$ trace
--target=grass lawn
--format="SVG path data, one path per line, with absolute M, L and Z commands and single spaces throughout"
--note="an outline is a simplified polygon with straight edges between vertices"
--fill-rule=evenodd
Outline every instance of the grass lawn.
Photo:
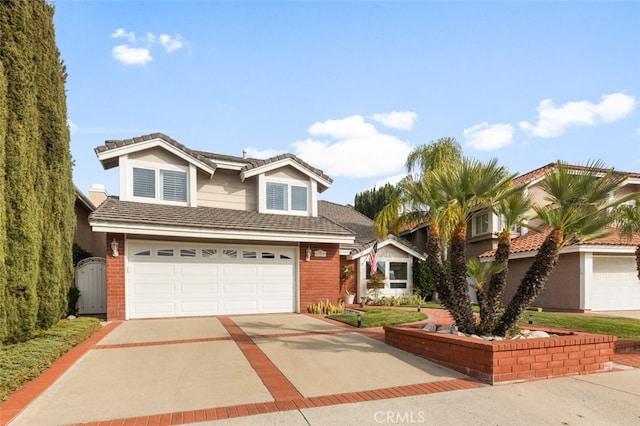
M 394 309 L 359 308 L 364 312 L 361 316 L 361 327 L 376 327 L 386 325 L 394 325 L 420 321 L 428 318 L 424 313 L 412 312 Z M 338 314 L 328 315 L 327 318 L 342 322 L 353 326 L 357 326 L 357 315 L 348 313 L 346 314 Z
M 640 320 L 617 317 L 605 317 L 567 314 L 548 312 L 539 312 L 531 310 L 524 313 L 521 319 L 522 324 L 528 323 L 528 316 L 533 314 L 533 324 L 538 325 L 578 330 L 590 333 L 613 335 L 621 338 L 632 339 L 640 339 Z
M 102 327 L 96 318 L 76 318 L 78 319 L 61 321 L 50 329 L 39 333 L 30 340 L 18 344 L 0 346 L 0 401 L 5 401 L 9 394 L 39 375 L 52 364 L 55 360 L 75 346 L 88 338 Z

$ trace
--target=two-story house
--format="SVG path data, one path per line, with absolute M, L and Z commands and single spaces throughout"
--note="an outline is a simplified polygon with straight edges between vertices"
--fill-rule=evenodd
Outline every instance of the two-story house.
M 371 252 L 369 246 L 351 254 L 357 234 L 337 218 L 332 220 L 319 214 L 318 195 L 330 187 L 333 179 L 292 154 L 286 154 L 262 160 L 192 150 L 163 134 L 156 133 L 125 140 L 112 140 L 94 149 L 104 169 L 119 168 L 119 197 L 106 199 L 90 216 L 92 231 L 106 233 L 107 255 L 107 317 L 111 320 L 141 318 L 266 313 L 304 312 L 310 304 L 326 299 L 334 303 L 341 297 L 340 267 Z M 402 286 L 405 293 L 411 290 L 410 266 L 396 265 L 406 279 L 388 276 L 389 288 Z M 402 254 L 390 249 L 395 259 L 405 259 L 407 265 L 415 252 L 408 246 Z
M 533 304 L 543 308 L 558 310 L 583 311 L 632 310 L 640 309 L 640 281 L 637 275 L 635 256 L 635 250 L 640 242 L 640 236 L 636 236 L 631 240 L 621 237 L 614 231 L 610 236 L 587 242 L 578 242 L 568 245 L 562 249 L 559 262 L 549 277 L 544 291 Z M 504 301 L 510 300 L 525 273 L 546 236 L 544 232 L 535 232 L 523 227 L 513 230 L 509 263 L 508 281 L 504 296 Z M 490 260 L 497 245 L 496 232 L 500 232 L 500 218 L 485 209 L 476 212 L 468 228 L 468 239 L 467 254 L 469 258 L 478 256 L 482 259 Z M 545 201 L 545 193 L 539 185 L 546 172 L 557 166 L 554 162 L 517 177 L 514 183 L 525 185 L 527 193 L 534 204 L 542 205 Z M 626 177 L 624 185 L 611 198 L 617 198 L 632 193 L 640 192 L 640 173 L 617 172 Z M 581 172 L 581 166 L 572 166 L 577 173 Z M 531 221 L 530 225 L 539 226 L 539 222 Z

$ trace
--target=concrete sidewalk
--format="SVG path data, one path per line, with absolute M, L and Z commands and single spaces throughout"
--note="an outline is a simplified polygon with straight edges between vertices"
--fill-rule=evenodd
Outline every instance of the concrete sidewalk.
M 351 425 L 356 426 L 382 424 L 415 424 L 442 425 L 446 424 L 507 425 L 635 425 L 640 423 L 640 369 L 554 379 L 501 386 L 463 390 L 318 408 L 313 408 L 201 423 L 203 425 L 281 425 L 320 426 L 330 424 Z

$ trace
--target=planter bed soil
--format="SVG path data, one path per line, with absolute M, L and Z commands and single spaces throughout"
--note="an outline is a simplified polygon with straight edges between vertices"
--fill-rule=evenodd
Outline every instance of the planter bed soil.
M 526 327 L 532 330 L 543 330 L 558 335 L 553 337 L 496 341 L 487 341 L 469 337 L 425 331 L 419 326 L 385 326 L 385 342 L 391 345 L 493 385 L 548 378 L 611 371 L 613 367 L 612 359 L 617 338 L 613 336 L 593 334 L 548 328 Z

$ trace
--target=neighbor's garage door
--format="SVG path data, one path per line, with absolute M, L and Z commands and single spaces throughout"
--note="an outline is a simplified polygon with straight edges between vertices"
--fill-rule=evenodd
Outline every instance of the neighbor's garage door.
M 591 310 L 633 310 L 640 309 L 640 282 L 637 276 L 635 260 L 633 256 L 622 257 L 618 256 L 593 256 L 593 288 L 591 302 Z
M 160 317 L 295 312 L 295 247 L 287 247 L 216 245 L 148 242 L 135 242 L 130 240 L 127 244 L 128 268 L 128 296 L 129 318 L 156 318 Z

